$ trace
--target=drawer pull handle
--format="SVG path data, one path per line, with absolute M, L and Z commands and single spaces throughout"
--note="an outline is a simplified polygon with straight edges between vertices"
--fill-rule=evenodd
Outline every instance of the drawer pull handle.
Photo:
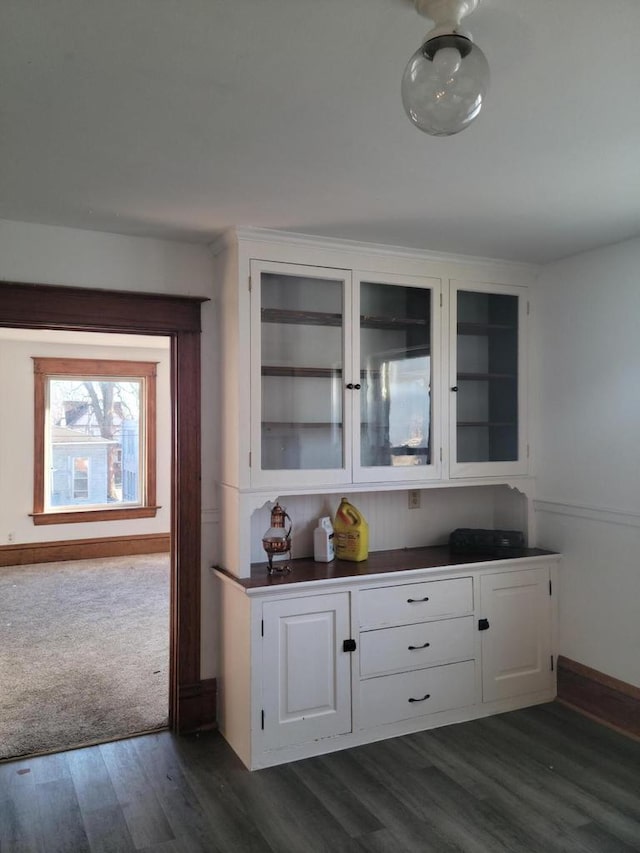
M 422 702 L 430 698 L 430 694 L 424 694 L 426 695 L 421 698 L 410 698 L 407 700 L 411 703 Z
M 408 646 L 408 650 L 415 650 L 427 648 L 431 645 L 428 641 L 421 646 L 416 646 L 410 645 Z
M 429 597 L 425 597 L 422 599 L 415 599 L 411 598 L 407 599 L 407 603 L 416 603 L 427 602 L 429 601 Z

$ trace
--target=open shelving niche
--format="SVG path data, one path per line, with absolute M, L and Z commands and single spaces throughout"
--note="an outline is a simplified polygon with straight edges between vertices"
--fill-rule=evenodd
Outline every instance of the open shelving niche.
M 532 480 L 527 477 L 504 481 L 456 482 L 436 483 L 417 488 L 412 484 L 362 484 L 277 492 L 273 490 L 229 491 L 228 498 L 240 529 L 245 529 L 249 535 L 235 538 L 242 549 L 234 559 L 226 559 L 225 568 L 241 577 L 249 577 L 251 564 L 263 563 L 267 560 L 260 541 L 270 525 L 270 511 L 276 500 L 286 509 L 292 520 L 292 559 L 313 556 L 313 532 L 319 518 L 328 515 L 333 519 L 342 496 L 348 497 L 364 515 L 369 525 L 369 551 L 375 551 L 447 544 L 450 531 L 460 527 L 522 530 L 530 546 L 535 545 Z M 408 490 L 419 492 L 419 509 L 408 509 Z

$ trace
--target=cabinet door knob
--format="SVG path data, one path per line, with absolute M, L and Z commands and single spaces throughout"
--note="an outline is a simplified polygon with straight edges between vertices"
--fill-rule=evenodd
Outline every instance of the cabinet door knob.
M 353 390 L 354 386 L 354 384 L 352 383 L 347 383 L 346 386 L 347 389 L 352 390 Z
M 408 646 L 408 650 L 415 650 L 422 649 L 426 648 L 430 646 L 430 644 L 431 643 L 427 642 L 420 646 L 416 646 L 410 645 Z
M 451 389 L 452 392 L 457 392 L 458 390 L 458 386 L 452 386 Z
M 355 390 L 360 390 L 361 388 L 361 384 L 359 383 L 357 383 L 353 386 Z
M 415 599 L 411 598 L 407 599 L 407 603 L 416 603 L 427 602 L 429 601 L 429 597 L 425 597 L 422 599 Z
M 478 629 L 479 631 L 488 630 L 490 626 L 489 623 L 488 619 L 480 619 L 478 622 Z
M 352 652 L 356 650 L 356 641 L 353 639 L 348 639 L 343 641 L 343 652 Z
M 422 702 L 430 698 L 430 694 L 424 694 L 426 695 L 421 698 L 410 698 L 407 700 L 411 703 Z

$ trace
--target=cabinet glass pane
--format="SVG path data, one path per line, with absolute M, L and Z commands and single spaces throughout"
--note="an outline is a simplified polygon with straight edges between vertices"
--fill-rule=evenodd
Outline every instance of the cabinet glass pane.
M 405 466 L 428 465 L 431 461 L 431 391 L 432 371 L 431 348 L 431 293 L 430 289 L 368 282 L 362 282 L 360 294 L 361 424 L 361 466 Z
M 267 470 L 335 469 L 344 467 L 343 404 L 343 311 L 344 281 L 262 272 L 261 277 L 261 303 L 262 469 Z
M 457 291 L 457 462 L 514 461 L 518 459 L 518 296 L 466 291 Z

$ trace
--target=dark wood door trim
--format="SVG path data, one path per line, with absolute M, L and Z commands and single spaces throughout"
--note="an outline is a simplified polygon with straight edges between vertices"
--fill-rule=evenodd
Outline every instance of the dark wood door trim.
M 199 711 L 201 702 L 193 701 L 203 688 L 200 678 L 201 544 L 200 433 L 200 317 L 202 298 L 8 282 L 0 282 L 0 326 L 10 327 L 102 332 L 118 332 L 147 335 L 163 335 L 171 337 L 172 473 L 171 563 L 172 567 L 170 681 L 169 719 L 173 730 L 184 731 L 200 726 Z

